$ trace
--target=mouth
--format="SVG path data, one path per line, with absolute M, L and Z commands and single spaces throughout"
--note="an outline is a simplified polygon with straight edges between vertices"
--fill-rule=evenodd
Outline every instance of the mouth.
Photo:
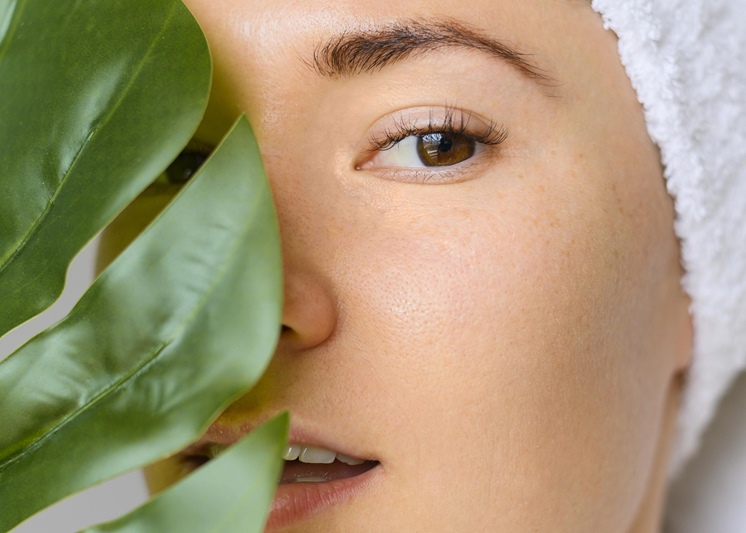
M 284 455 L 285 464 L 280 482 L 281 485 L 299 483 L 321 483 L 346 479 L 360 475 L 376 467 L 379 461 L 362 459 L 350 456 L 334 451 L 302 444 L 290 444 Z
M 363 474 L 379 465 L 379 461 L 358 458 L 328 449 L 297 443 L 288 445 L 283 456 L 285 463 L 280 481 L 280 485 L 299 483 L 321 483 L 335 481 L 350 478 Z M 184 451 L 184 461 L 191 469 L 195 469 L 216 458 L 227 449 L 229 445 L 213 443 L 193 446 Z
M 265 532 L 272 532 L 296 523 L 349 500 L 369 485 L 382 470 L 380 461 L 358 457 L 331 449 L 291 440 L 283 455 L 284 466 L 277 491 L 271 507 Z M 182 463 L 189 472 L 220 456 L 231 445 L 212 441 L 207 436 L 185 450 L 180 454 Z
M 379 461 L 358 458 L 328 449 L 297 443 L 288 445 L 283 457 L 285 463 L 279 485 L 302 483 L 323 483 L 341 480 L 361 475 L 379 465 Z M 201 466 L 222 454 L 230 446 L 222 444 L 213 443 L 189 450 L 185 455 L 185 462 L 194 468 Z

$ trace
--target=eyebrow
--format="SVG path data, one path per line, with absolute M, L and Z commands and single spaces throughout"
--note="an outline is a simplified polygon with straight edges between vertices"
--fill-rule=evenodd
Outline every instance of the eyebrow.
M 347 31 L 320 44 L 315 48 L 310 65 L 318 75 L 334 79 L 379 71 L 385 67 L 405 59 L 445 48 L 463 48 L 484 52 L 509 64 L 526 77 L 544 86 L 553 85 L 555 81 L 547 72 L 531 62 L 528 55 L 517 50 L 507 43 L 490 37 L 483 32 L 465 23 L 452 20 L 439 20 L 427 22 L 409 20 L 391 23 L 377 28 Z

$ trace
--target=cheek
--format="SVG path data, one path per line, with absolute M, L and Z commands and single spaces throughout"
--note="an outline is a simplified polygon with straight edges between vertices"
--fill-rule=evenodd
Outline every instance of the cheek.
M 410 459 L 396 467 L 417 474 L 407 478 L 473 503 L 448 508 L 472 509 L 475 497 L 493 510 L 499 505 L 507 528 L 512 516 L 524 528 L 526 517 L 536 515 L 537 524 L 551 516 L 567 516 L 568 502 L 598 500 L 600 509 L 616 509 L 618 523 L 631 512 L 645 479 L 655 440 L 657 397 L 661 373 L 640 339 L 648 295 L 656 291 L 642 279 L 645 250 L 634 244 L 637 226 L 619 210 L 614 189 L 601 181 L 596 190 L 574 186 L 587 180 L 564 175 L 552 189 L 517 181 L 510 195 L 486 194 L 496 200 L 465 209 L 447 205 L 437 208 L 394 209 L 359 235 L 347 235 L 342 291 L 357 317 L 349 326 L 375 360 L 379 379 L 389 385 L 370 400 L 382 410 L 397 413 L 395 430 L 407 434 L 402 455 Z M 439 462 L 449 464 L 458 458 L 458 471 L 427 467 Z M 537 514 L 528 508 L 540 503 L 546 511 Z M 454 486 L 465 488 L 456 496 L 451 493 Z

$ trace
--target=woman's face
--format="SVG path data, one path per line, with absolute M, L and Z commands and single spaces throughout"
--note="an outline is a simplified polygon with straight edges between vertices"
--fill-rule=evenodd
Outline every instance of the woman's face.
M 257 387 L 222 415 L 209 435 L 237 435 L 286 408 L 292 412 L 292 441 L 380 462 L 370 471 L 342 482 L 283 484 L 270 521 L 274 529 L 309 532 L 526 531 L 609 532 L 653 531 L 676 396 L 676 377 L 689 362 L 687 301 L 679 289 L 678 246 L 672 230 L 673 209 L 664 187 L 658 153 L 648 137 L 641 109 L 618 58 L 615 38 L 582 0 L 407 0 L 302 0 L 275 2 L 252 0 L 186 0 L 208 37 L 215 62 L 215 85 L 209 111 L 196 139 L 214 145 L 243 111 L 254 126 L 276 202 L 285 258 L 285 326 L 273 362 Z M 115 223 L 104 243 L 103 256 L 111 255 L 166 199 L 151 190 Z M 151 487 L 158 489 L 181 475 L 181 455 L 150 469 Z M 344 475 L 335 465 L 300 467 L 323 478 Z

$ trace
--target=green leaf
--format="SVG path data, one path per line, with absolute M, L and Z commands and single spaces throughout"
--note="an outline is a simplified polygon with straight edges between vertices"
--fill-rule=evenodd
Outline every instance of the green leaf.
M 189 532 L 212 533 L 259 533 L 263 531 L 268 512 L 284 462 L 282 455 L 288 432 L 288 415 L 284 414 L 263 425 L 232 446 L 217 459 L 211 461 L 197 471 L 130 514 L 112 522 L 87 529 L 84 533 L 178 533 Z
M 39 0 L 0 0 L 0 265 L 0 336 L 45 308 L 59 296 L 71 258 L 169 164 L 193 134 L 206 107 L 211 77 L 211 65 L 207 44 L 194 19 L 180 0 L 85 0 L 63 1 Z
M 0 0 L 0 45 L 2 45 L 3 39 L 7 35 L 7 31 L 11 21 L 14 8 L 17 0 Z
M 282 304 L 281 258 L 277 222 L 260 155 L 248 122 L 242 117 L 208 161 L 165 212 L 101 275 L 66 319 L 29 342 L 0 364 L 0 531 L 4 531 L 62 497 L 103 480 L 169 455 L 197 438 L 217 414 L 254 384 L 269 362 L 280 331 Z

